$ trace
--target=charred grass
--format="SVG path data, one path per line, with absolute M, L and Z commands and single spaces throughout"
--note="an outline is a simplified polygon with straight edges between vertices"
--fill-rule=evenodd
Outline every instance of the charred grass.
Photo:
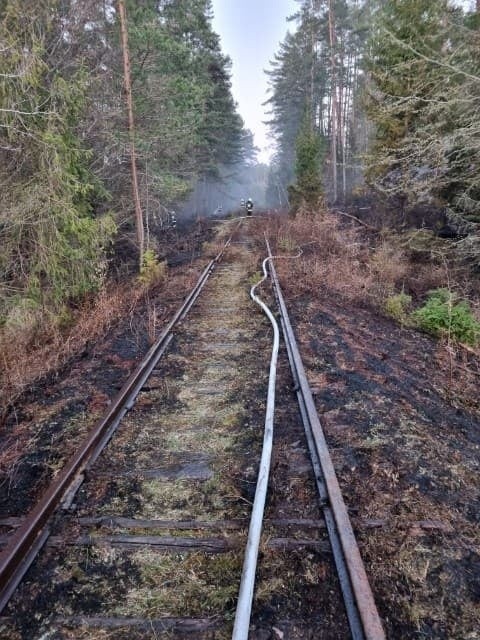
M 277 266 L 297 330 L 310 381 L 346 501 L 357 530 L 360 547 L 389 638 L 427 638 L 433 640 L 477 640 L 480 603 L 480 554 L 478 485 L 480 434 L 480 406 L 478 400 L 479 360 L 475 350 L 432 339 L 384 316 L 384 299 L 403 290 L 419 301 L 430 288 L 447 286 L 471 298 L 475 310 L 479 283 L 465 267 L 423 246 L 412 246 L 419 240 L 414 232 L 409 239 L 360 231 L 329 213 L 317 219 L 301 215 L 294 219 L 271 219 L 267 229 L 281 256 L 295 253 L 300 246 L 304 254 L 297 260 L 277 260 Z M 363 529 L 360 523 L 362 517 L 380 521 L 377 529 Z
M 119 390 L 140 357 L 144 354 L 169 315 L 198 276 L 198 265 L 182 266 L 178 273 L 172 271 L 166 281 L 152 288 L 139 287 L 136 281 L 103 292 L 75 312 L 75 323 L 68 328 L 52 326 L 30 338 L 1 335 L 3 366 L 0 373 L 1 400 L 4 421 L 1 427 L 2 449 L 0 456 L 0 493 L 2 497 L 2 514 L 11 515 L 23 513 L 31 507 L 38 494 L 48 483 L 102 413 Z

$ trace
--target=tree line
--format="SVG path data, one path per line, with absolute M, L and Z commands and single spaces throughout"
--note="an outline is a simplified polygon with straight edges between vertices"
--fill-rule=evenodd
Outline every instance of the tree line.
M 138 190 L 145 223 L 169 206 L 184 199 L 201 179 L 214 177 L 225 167 L 243 160 L 252 142 L 235 107 L 230 84 L 230 61 L 221 51 L 218 36 L 211 27 L 212 10 L 210 0 L 125 0 L 121 4 L 115 0 L 0 0 L 0 179 L 2 186 L 0 221 L 0 323 L 14 322 L 23 313 L 51 313 L 58 317 L 64 305 L 102 287 L 108 265 L 108 250 L 117 233 L 132 230 L 134 206 L 131 189 L 131 150 L 125 98 L 119 5 L 124 4 L 128 43 L 135 130 L 135 160 L 138 171 Z
M 364 180 L 378 192 L 402 205 L 429 203 L 445 210 L 460 233 L 474 233 L 480 220 L 480 113 L 478 106 L 480 87 L 480 2 L 468 10 L 461 4 L 446 0 L 299 0 L 299 10 L 292 18 L 296 28 L 287 34 L 268 71 L 271 90 L 269 101 L 271 130 L 277 141 L 277 150 L 270 177 L 270 197 L 284 202 L 290 197 L 314 201 L 322 190 L 334 202 L 345 200 L 349 193 Z

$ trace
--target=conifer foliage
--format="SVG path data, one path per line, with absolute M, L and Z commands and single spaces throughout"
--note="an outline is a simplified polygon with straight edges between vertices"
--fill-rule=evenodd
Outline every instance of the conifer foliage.
M 310 114 L 312 129 L 325 144 L 324 163 L 319 169 L 329 202 L 344 201 L 355 187 L 365 182 L 402 212 L 404 207 L 426 204 L 438 211 L 444 211 L 458 232 L 470 236 L 464 250 L 473 256 L 480 253 L 477 230 L 480 219 L 480 120 L 478 109 L 480 86 L 480 17 L 477 10 L 466 11 L 464 3 L 451 0 L 298 0 L 299 10 L 295 16 L 296 30 L 288 34 L 274 58 L 268 71 L 272 93 L 268 102 L 271 112 L 270 126 L 277 142 L 277 151 L 270 179 L 271 200 L 286 204 L 285 191 L 296 179 L 293 169 L 298 159 L 297 146 L 305 112 Z
M 122 232 L 133 227 L 133 203 L 131 193 L 129 132 L 126 117 L 118 8 L 116 0 L 37 0 L 3 0 L 0 4 L 0 179 L 2 183 L 2 204 L 0 211 L 0 323 L 7 324 L 19 318 L 19 309 L 58 314 L 65 304 L 101 287 L 107 270 L 107 250 L 120 225 Z M 202 176 L 213 176 L 221 167 L 242 159 L 246 135 L 231 94 L 229 61 L 221 52 L 218 36 L 211 30 L 211 0 L 125 0 L 132 79 L 133 106 L 135 114 L 135 140 L 141 204 L 147 221 L 159 211 L 184 198 Z
M 314 131 L 310 125 L 310 118 L 307 118 L 298 136 L 296 143 L 296 157 L 295 170 L 296 182 L 289 187 L 290 204 L 292 212 L 296 212 L 299 208 L 303 208 L 310 212 L 318 211 L 323 194 L 323 189 L 320 175 L 323 146 L 322 141 L 318 133 Z
M 371 81 L 368 91 L 367 111 L 375 126 L 375 136 L 368 162 L 367 174 L 371 182 L 384 193 L 401 197 L 410 203 L 427 202 L 446 207 L 450 215 L 463 230 L 468 230 L 473 222 L 480 222 L 480 149 L 478 103 L 480 92 L 480 64 L 478 56 L 480 37 L 478 15 L 465 15 L 462 9 L 447 0 L 402 0 L 384 4 L 374 15 L 374 27 L 369 41 L 367 63 Z
M 86 103 L 87 75 L 80 65 L 75 69 L 62 68 L 58 57 L 65 44 L 61 36 L 61 14 L 59 2 L 44 2 L 32 3 L 25 0 L 10 0 L 3 5 L 0 26 L 0 40 L 2 47 L 0 62 L 0 179 L 2 183 L 2 206 L 0 212 L 0 270 L 2 274 L 0 285 L 0 318 L 17 317 L 17 308 L 42 307 L 58 309 L 67 300 L 81 295 L 100 286 L 105 265 L 104 248 L 114 228 L 112 220 L 106 216 L 95 218 L 93 214 L 93 201 L 102 195 L 102 185 L 91 170 L 92 155 L 78 135 L 77 126 Z

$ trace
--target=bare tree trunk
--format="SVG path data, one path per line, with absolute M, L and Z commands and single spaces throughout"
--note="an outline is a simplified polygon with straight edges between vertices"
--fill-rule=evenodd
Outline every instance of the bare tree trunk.
M 313 133 L 315 129 L 315 116 L 314 109 L 315 111 L 314 100 L 314 92 L 315 70 L 315 35 L 313 27 L 313 23 L 311 29 L 311 58 L 310 81 L 310 131 Z
M 319 131 L 322 136 L 325 135 L 324 116 L 323 100 L 322 98 L 319 102 L 318 108 L 319 110 L 318 114 L 319 126 Z
M 331 54 L 331 98 L 332 102 L 331 125 L 331 158 L 332 168 L 333 190 L 333 201 L 336 202 L 338 198 L 337 171 L 337 88 L 336 67 L 335 44 L 335 27 L 333 9 L 333 1 L 329 0 L 329 30 Z
M 480 0 L 476 0 L 476 12 L 479 13 L 480 13 Z
M 339 72 L 337 76 L 338 82 L 337 128 L 337 134 L 338 138 L 337 143 L 337 148 L 339 144 L 341 149 L 337 150 L 342 159 L 342 187 L 343 201 L 345 201 L 346 186 L 345 173 L 345 134 L 346 120 L 344 117 L 344 113 L 346 102 L 345 95 L 346 89 L 344 73 L 345 73 L 345 55 L 344 40 L 343 33 L 340 39 L 339 56 Z
M 124 82 L 127 104 L 130 145 L 131 161 L 132 183 L 132 188 L 135 207 L 136 231 L 137 242 L 140 256 L 140 264 L 142 264 L 145 244 L 143 217 L 139 193 L 136 161 L 135 140 L 135 133 L 132 92 L 131 83 L 130 58 L 129 54 L 127 24 L 124 0 L 118 0 L 121 34 L 124 68 Z
M 348 178 L 347 169 L 347 165 L 350 159 L 350 151 L 353 121 L 352 117 L 353 105 L 353 89 L 355 69 L 355 65 L 352 52 L 347 54 L 346 72 L 345 95 L 343 103 L 343 112 L 342 119 L 343 123 L 342 136 L 342 156 L 343 178 L 343 202 L 346 202 Z

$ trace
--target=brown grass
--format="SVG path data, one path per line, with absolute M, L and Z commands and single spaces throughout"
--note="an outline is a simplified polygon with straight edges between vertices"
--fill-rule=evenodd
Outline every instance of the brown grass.
M 38 319 L 33 331 L 22 325 L 5 327 L 0 332 L 0 418 L 5 415 L 7 410 L 24 391 L 37 380 L 57 370 L 71 358 L 82 351 L 88 343 L 106 334 L 119 318 L 133 311 L 145 294 L 145 290 L 136 283 L 125 286 L 117 286 L 101 291 L 94 299 L 87 302 L 75 312 L 68 328 L 64 328 L 46 318 Z
M 386 234 L 374 234 L 366 232 L 364 228 L 328 212 L 320 212 L 315 216 L 299 212 L 295 218 L 285 216 L 264 222 L 256 222 L 266 231 L 279 255 L 295 254 L 300 247 L 303 252 L 301 258 L 294 260 L 278 260 L 277 264 L 280 275 L 291 296 L 315 292 L 328 292 L 345 301 L 383 309 L 385 299 L 403 290 L 419 297 L 431 289 L 445 285 L 451 274 L 447 274 L 444 265 L 433 262 L 420 263 L 413 261 L 408 251 Z
M 129 317 L 133 319 L 135 312 L 142 308 L 143 322 L 131 322 L 132 334 L 138 333 L 139 341 L 144 330 L 152 344 L 162 327 L 172 303 L 177 304 L 177 299 L 182 297 L 184 292 L 189 291 L 198 278 L 198 268 L 192 265 L 167 273 L 163 262 L 161 266 L 160 277 L 144 283 L 137 278 L 125 278 L 121 284 L 111 282 L 95 296 L 91 297 L 76 309 L 69 309 L 63 318 L 34 311 L 19 313 L 18 322 L 0 328 L 0 425 L 18 398 L 35 382 L 55 372 L 84 350 L 86 346 L 105 336 L 121 320 Z
M 406 274 L 407 266 L 405 257 L 401 252 L 390 247 L 385 243 L 380 243 L 376 248 L 370 248 L 362 236 L 362 232 L 353 226 L 345 226 L 335 215 L 325 212 L 313 218 L 300 212 L 294 219 L 284 219 L 274 234 L 278 253 L 293 253 L 300 247 L 304 253 L 298 260 L 278 261 L 278 268 L 287 287 L 294 286 L 297 293 L 327 290 L 336 294 L 343 299 L 354 302 L 372 302 L 393 292 L 397 286 L 401 286 Z

